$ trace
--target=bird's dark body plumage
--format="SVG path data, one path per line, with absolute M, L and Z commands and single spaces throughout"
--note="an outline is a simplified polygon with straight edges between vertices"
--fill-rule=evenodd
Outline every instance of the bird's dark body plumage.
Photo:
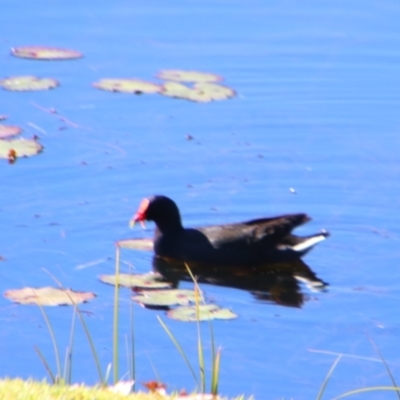
M 311 219 L 304 213 L 286 215 L 270 218 L 262 218 L 240 223 L 218 225 L 195 228 L 184 228 L 182 224 L 179 210 L 176 204 L 167 197 L 158 195 L 148 199 L 143 200 L 133 220 L 138 221 L 150 220 L 155 222 L 157 226 L 154 238 L 154 251 L 157 256 L 174 259 L 181 261 L 218 265 L 258 265 L 273 262 L 286 261 L 299 258 L 312 248 L 315 244 L 324 239 L 328 234 L 324 232 L 306 237 L 295 236 L 290 232 L 295 228 Z

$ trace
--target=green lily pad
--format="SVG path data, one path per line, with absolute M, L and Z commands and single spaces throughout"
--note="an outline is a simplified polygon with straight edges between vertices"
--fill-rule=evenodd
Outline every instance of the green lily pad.
M 26 287 L 28 288 L 8 290 L 4 293 L 4 297 L 14 302 L 22 304 L 33 304 L 47 306 L 70 305 L 79 304 L 90 300 L 96 297 L 95 293 L 87 292 L 76 292 L 70 289 L 60 289 L 51 287 L 35 288 Z
M 40 78 L 33 76 L 15 76 L 0 80 L 0 86 L 7 90 L 14 91 L 35 91 L 52 89 L 60 85 L 57 80 L 50 78 Z
M 117 242 L 116 241 L 116 245 L 120 248 L 131 249 L 137 250 L 152 251 L 153 249 L 153 240 L 151 239 L 146 238 L 143 238 L 139 239 L 131 239 L 121 240 Z
M 119 278 L 118 282 L 120 286 L 141 289 L 166 289 L 171 287 L 173 285 L 169 282 L 166 282 L 163 277 L 159 273 L 150 273 L 143 274 L 119 274 Z M 116 283 L 116 275 L 102 275 L 98 278 L 103 282 L 108 284 L 115 285 Z
M 139 94 L 146 93 L 157 93 L 161 91 L 161 87 L 158 85 L 151 82 L 148 82 L 136 79 L 101 79 L 100 81 L 92 84 L 95 87 L 99 89 L 115 92 L 119 92 Z
M 42 46 L 25 46 L 21 47 L 11 48 L 11 54 L 16 57 L 32 59 L 45 60 L 61 60 L 74 59 L 83 57 L 83 54 L 75 50 L 59 48 Z
M 20 134 L 22 132 L 22 128 L 18 127 L 19 126 L 4 125 L 0 125 L 0 139 L 2 139 Z
M 158 73 L 157 77 L 161 79 L 172 81 L 185 82 L 217 82 L 222 80 L 223 78 L 215 74 L 211 73 L 207 73 L 194 71 L 174 70 L 163 70 Z
M 238 316 L 228 309 L 224 308 L 220 308 L 219 306 L 212 304 L 207 305 L 199 305 L 199 315 L 197 316 L 196 306 L 181 306 L 167 312 L 167 316 L 173 319 L 182 321 L 186 321 L 190 322 L 199 320 L 203 321 L 215 319 L 223 319 L 225 320 L 234 319 Z
M 171 289 L 169 290 L 164 290 L 144 291 L 139 295 L 131 297 L 133 300 L 147 306 L 163 306 L 182 305 L 186 305 L 191 302 L 195 302 L 195 293 L 193 290 L 175 289 Z
M 43 146 L 34 140 L 28 139 L 13 139 L 11 140 L 0 140 L 0 158 L 8 159 L 12 153 L 14 157 L 25 157 L 32 156 L 37 154 L 43 150 Z

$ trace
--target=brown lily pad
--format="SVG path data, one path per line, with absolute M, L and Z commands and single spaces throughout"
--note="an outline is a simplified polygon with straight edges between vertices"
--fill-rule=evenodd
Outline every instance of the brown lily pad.
M 166 282 L 164 278 L 160 274 L 151 272 L 144 274 L 119 274 L 118 279 L 118 283 L 120 286 L 133 288 L 140 289 L 168 289 L 173 285 L 169 282 Z M 113 285 L 115 285 L 117 280 L 117 275 L 102 275 L 98 277 L 102 282 Z
M 62 60 L 75 59 L 83 57 L 82 53 L 75 50 L 61 48 L 42 46 L 23 46 L 21 47 L 11 48 L 11 54 L 16 57 L 32 59 L 43 60 Z
M 0 80 L 0 86 L 7 90 L 14 91 L 32 91 L 47 90 L 52 89 L 59 86 L 59 82 L 52 78 L 40 78 L 33 76 L 15 76 Z
M 2 139 L 18 135 L 19 134 L 22 132 L 22 128 L 18 127 L 19 126 L 4 125 L 0 125 L 0 139 Z
M 212 73 L 207 73 L 195 71 L 175 70 L 161 70 L 157 76 L 158 78 L 170 81 L 187 82 L 218 82 L 224 79 L 222 77 Z
M 20 157 L 25 157 L 32 156 L 37 154 L 43 150 L 43 146 L 39 143 L 34 140 L 28 139 L 13 139 L 11 140 L 0 140 L 0 158 L 9 159 L 11 153 L 15 158 Z
M 200 321 L 205 321 L 215 319 L 223 319 L 225 320 L 234 319 L 238 316 L 228 309 L 224 308 L 220 308 L 219 306 L 212 304 L 207 305 L 189 306 L 181 306 L 167 312 L 167 316 L 173 319 L 183 321 L 189 322 Z M 196 311 L 198 306 L 198 312 Z
M 70 289 L 60 289 L 51 287 L 35 288 L 26 287 L 28 288 L 8 290 L 4 293 L 4 297 L 14 302 L 22 304 L 30 304 L 46 306 L 72 305 L 86 302 L 96 297 L 95 293 L 87 292 L 77 292 Z
M 109 91 L 116 92 L 139 94 L 145 93 L 149 94 L 153 93 L 157 93 L 161 91 L 161 87 L 158 85 L 151 82 L 144 81 L 137 79 L 101 79 L 101 80 L 92 84 L 96 88 Z
M 180 289 L 171 289 L 169 290 L 162 290 L 144 291 L 139 295 L 133 296 L 132 299 L 137 302 L 147 306 L 162 306 L 185 305 L 195 302 L 196 298 L 195 292 L 192 290 Z
M 153 240 L 151 239 L 145 238 L 143 238 L 139 239 L 131 239 L 121 240 L 115 243 L 120 248 L 130 249 L 135 250 L 152 251 L 153 249 Z

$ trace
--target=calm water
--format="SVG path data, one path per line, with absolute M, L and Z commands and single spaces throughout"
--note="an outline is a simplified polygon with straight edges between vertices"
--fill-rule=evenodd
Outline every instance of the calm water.
M 391 385 L 387 374 L 367 336 L 375 341 L 398 381 L 400 373 L 399 329 L 400 268 L 398 200 L 400 193 L 399 167 L 400 95 L 400 3 L 393 1 L 281 1 L 138 1 L 36 1 L 33 9 L 24 0 L 1 1 L 0 31 L 1 77 L 28 74 L 58 78 L 62 87 L 50 92 L 13 93 L 0 90 L 1 114 L 9 115 L 8 123 L 23 126 L 26 138 L 38 134 L 46 150 L 42 155 L 10 165 L 1 162 L 0 216 L 2 223 L 0 255 L 7 259 L 0 263 L 0 291 L 27 286 L 55 285 L 47 270 L 69 288 L 94 291 L 99 297 L 83 307 L 104 367 L 111 361 L 113 290 L 96 279 L 98 275 L 114 271 L 114 241 L 124 238 L 150 236 L 152 227 L 130 231 L 127 223 L 142 197 L 160 192 L 177 200 L 187 226 L 236 221 L 275 214 L 303 211 L 313 216 L 313 221 L 297 231 L 304 234 L 327 228 L 333 235 L 304 258 L 313 271 L 330 285 L 326 293 L 314 293 L 302 286 L 308 301 L 299 309 L 256 300 L 248 291 L 204 285 L 207 297 L 239 314 L 238 320 L 214 323 L 216 341 L 223 349 L 220 390 L 224 395 L 254 394 L 257 399 L 314 399 L 336 356 L 328 352 L 349 355 L 341 360 L 329 384 L 326 399 L 365 385 Z M 150 80 L 158 70 L 174 68 L 207 71 L 222 75 L 239 96 L 231 100 L 207 104 L 198 104 L 156 96 L 134 96 L 97 91 L 89 83 L 105 77 L 137 77 Z M 39 309 L 12 304 L 0 298 L 0 376 L 45 377 L 45 371 L 32 347 L 38 345 L 52 362 L 52 346 Z M 194 388 L 192 376 L 156 319 L 159 312 L 134 307 L 138 382 L 155 379 L 152 362 L 170 389 Z M 81 50 L 86 58 L 67 62 L 41 62 L 16 59 L 8 55 L 10 46 L 51 45 Z M 84 334 L 78 327 L 75 352 L 74 380 L 95 383 L 97 375 Z M 72 312 L 70 308 L 47 309 L 62 349 L 67 346 Z M 196 358 L 195 325 L 166 321 L 194 362 Z M 151 253 L 123 252 L 123 260 L 143 273 L 151 269 Z M 129 291 L 123 291 L 121 341 L 129 330 Z M 362 399 L 386 399 L 395 394 L 371 393 Z M 80 127 L 75 128 L 59 119 L 60 114 Z M 55 108 L 59 115 L 48 114 L 40 108 Z M 124 356 L 121 371 L 127 370 Z M 184 139 L 189 133 L 195 140 Z

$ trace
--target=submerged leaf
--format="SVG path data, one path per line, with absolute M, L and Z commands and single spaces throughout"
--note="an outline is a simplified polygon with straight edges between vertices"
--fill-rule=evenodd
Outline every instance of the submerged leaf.
M 23 129 L 17 126 L 5 125 L 0 125 L 0 139 L 1 139 L 17 135 L 21 133 Z
M 133 300 L 142 304 L 150 306 L 163 306 L 182 305 L 186 305 L 190 303 L 195 301 L 195 293 L 193 290 L 177 289 L 172 289 L 166 290 L 145 291 L 140 294 L 132 297 Z
M 11 153 L 15 154 L 16 157 L 25 157 L 35 155 L 43 150 L 43 146 L 34 140 L 26 139 L 14 139 L 12 140 L 0 140 L 0 158 L 8 159 Z
M 121 248 L 139 250 L 152 251 L 153 249 L 153 240 L 151 239 L 146 238 L 142 238 L 140 239 L 131 239 L 121 240 L 117 242 L 116 243 L 117 246 Z
M 40 78 L 33 76 L 15 76 L 0 80 L 0 86 L 7 90 L 14 91 L 33 91 L 53 89 L 59 85 L 59 83 L 57 80 L 50 78 Z
M 145 274 L 119 274 L 118 279 L 118 284 L 121 286 L 142 289 L 158 289 L 169 288 L 173 285 L 169 282 L 166 282 L 160 274 L 156 273 L 147 273 Z M 113 285 L 115 285 L 117 279 L 116 275 L 102 275 L 98 277 L 102 282 Z
M 16 57 L 33 59 L 44 60 L 59 60 L 74 59 L 83 57 L 83 54 L 77 51 L 73 50 L 60 48 L 41 46 L 25 46 L 21 47 L 11 48 L 11 54 Z
M 86 302 L 96 297 L 95 293 L 87 292 L 76 292 L 70 289 L 60 289 L 51 287 L 35 288 L 29 288 L 9 290 L 4 293 L 4 296 L 10 300 L 22 304 L 33 304 L 47 306 L 70 305 L 78 304 L 84 302 Z
M 158 85 L 151 82 L 148 82 L 137 79 L 101 79 L 101 80 L 92 84 L 96 88 L 109 91 L 139 94 L 144 93 L 157 93 L 161 91 L 161 87 Z
M 228 309 L 224 308 L 220 308 L 219 306 L 212 304 L 206 305 L 198 305 L 199 311 L 197 316 L 197 306 L 184 306 L 168 311 L 167 316 L 173 319 L 191 322 L 199 320 L 200 321 L 204 321 L 214 319 L 234 319 L 238 316 Z
M 158 73 L 157 77 L 161 79 L 173 81 L 184 82 L 217 82 L 222 80 L 223 78 L 215 74 L 211 73 L 207 73 L 194 71 L 176 70 L 163 70 Z

